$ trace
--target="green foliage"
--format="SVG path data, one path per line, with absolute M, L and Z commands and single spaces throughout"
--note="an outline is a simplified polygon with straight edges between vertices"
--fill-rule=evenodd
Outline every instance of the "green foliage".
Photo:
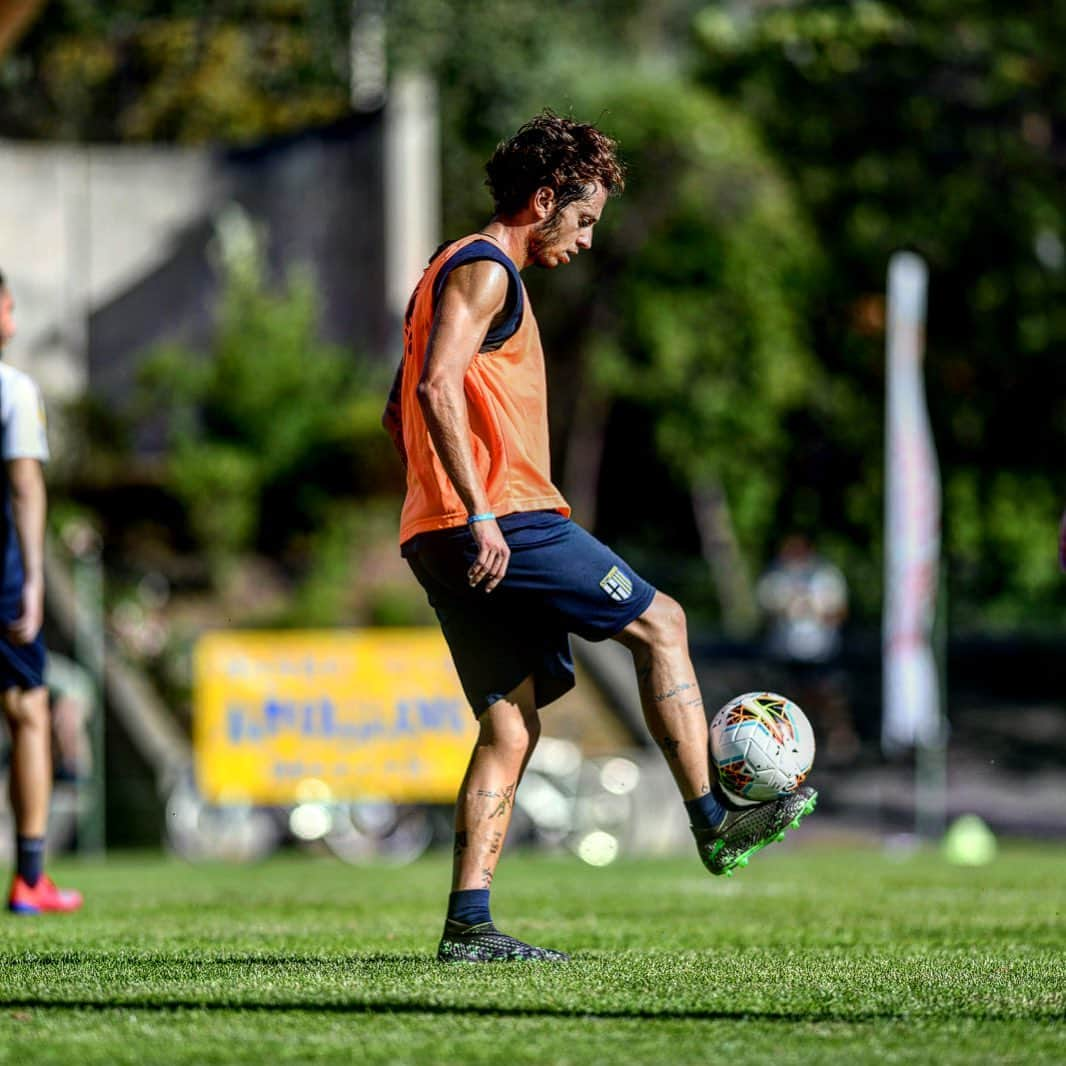
M 805 295 L 818 264 L 817 247 L 792 196 L 749 123 L 712 96 L 675 79 L 615 75 L 588 103 L 589 114 L 611 102 L 610 127 L 623 143 L 631 178 L 616 224 L 607 223 L 598 249 L 609 288 L 595 297 L 616 302 L 609 331 L 600 329 L 593 355 L 593 376 L 646 407 L 653 423 L 661 457 L 683 485 L 694 486 L 712 478 L 725 484 L 743 544 L 755 552 L 768 538 L 781 476 L 781 460 L 790 445 L 786 429 L 788 413 L 806 403 L 817 386 L 817 369 L 810 354 L 803 321 Z
M 336 512 L 335 500 L 376 495 L 394 481 L 394 463 L 380 425 L 381 398 L 388 387 L 381 371 L 316 338 L 316 299 L 310 277 L 296 271 L 279 292 L 266 285 L 261 252 L 253 232 L 239 216 L 231 216 L 222 232 L 224 283 L 215 342 L 209 357 L 176 345 L 153 352 L 142 366 L 145 410 L 164 413 L 169 423 L 171 448 L 167 462 L 168 487 L 183 501 L 199 545 L 217 565 L 254 547 L 282 555 L 295 535 L 326 525 Z
M 695 23 L 704 48 L 701 80 L 755 121 L 793 179 L 802 205 L 813 216 L 831 269 L 821 274 L 813 334 L 831 384 L 802 431 L 786 481 L 818 487 L 830 538 L 844 544 L 858 566 L 862 544 L 879 556 L 882 516 L 873 490 L 883 458 L 883 294 L 888 257 L 902 245 L 918 249 L 931 264 L 927 376 L 933 422 L 946 488 L 945 524 L 953 613 L 973 625 L 1052 621 L 1054 522 L 1062 507 L 1061 456 L 1066 453 L 1066 253 L 1066 204 L 1061 135 L 1054 118 L 1066 108 L 1066 83 L 1058 57 L 1062 5 L 1026 5 L 1009 11 L 987 4 L 816 1 L 738 11 L 709 5 Z M 877 609 L 877 599 L 858 570 L 850 571 L 866 615 Z
M 272 626 L 321 627 L 351 624 L 353 617 L 368 625 L 430 625 L 436 621 L 420 586 L 410 578 L 405 564 L 397 566 L 395 574 L 378 573 L 380 553 L 386 552 L 399 564 L 396 539 L 399 502 L 394 498 L 337 500 L 330 504 L 314 529 L 296 539 L 293 550 L 305 559 L 303 578 L 285 610 L 270 619 Z
M 596 269 L 608 280 L 595 286 L 594 302 L 612 306 L 590 314 L 597 327 L 588 352 L 591 376 L 603 387 L 642 406 L 653 424 L 660 458 L 682 486 L 692 488 L 712 480 L 725 486 L 741 542 L 754 560 L 771 534 L 783 457 L 788 448 L 787 413 L 806 402 L 818 382 L 803 326 L 803 307 L 809 272 L 818 268 L 817 249 L 789 192 L 750 125 L 710 95 L 673 78 L 613 73 L 587 95 L 583 113 L 596 113 L 611 104 L 607 126 L 621 141 L 630 170 L 627 191 L 598 236 Z
M 989 474 L 973 468 L 954 470 L 946 487 L 947 553 L 957 571 L 957 578 L 971 593 L 952 605 L 955 624 L 961 628 L 996 628 L 1006 630 L 1034 630 L 1056 623 L 1061 614 L 1062 579 L 1057 560 L 1057 529 L 1062 500 L 1047 479 L 1039 475 L 1001 471 Z M 980 592 L 979 603 L 974 602 L 973 592 Z
M 208 5 L 190 0 L 125 0 L 96 6 L 76 0 L 52 0 L 47 14 L 27 37 L 18 54 L 0 68 L 9 91 L 2 127 L 10 134 L 44 137 L 59 133 L 69 138 L 138 141 L 164 140 L 191 143 L 219 140 L 243 142 L 341 118 L 348 111 L 347 32 L 349 5 L 338 0 L 242 0 Z

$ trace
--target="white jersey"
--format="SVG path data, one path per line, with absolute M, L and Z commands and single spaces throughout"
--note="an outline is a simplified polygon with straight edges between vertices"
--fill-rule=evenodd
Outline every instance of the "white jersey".
M 5 461 L 22 458 L 31 458 L 46 462 L 49 458 L 45 410 L 39 390 L 33 380 L 25 373 L 0 361 L 0 457 Z

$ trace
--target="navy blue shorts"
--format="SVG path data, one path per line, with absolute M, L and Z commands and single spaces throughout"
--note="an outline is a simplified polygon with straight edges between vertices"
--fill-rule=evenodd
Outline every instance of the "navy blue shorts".
M 498 521 L 511 551 L 507 573 L 493 593 L 470 587 L 466 574 L 478 555 L 474 539 L 467 526 L 417 535 L 403 545 L 402 552 L 436 612 L 468 700 L 476 716 L 515 689 L 526 678 L 533 675 L 537 708 L 554 701 L 574 686 L 574 670 L 568 635 L 575 633 L 594 642 L 613 637 L 646 611 L 657 591 L 634 572 L 619 556 L 575 523 L 555 512 L 540 511 L 508 515 Z
M 13 688 L 19 688 L 27 691 L 43 685 L 46 653 L 43 640 L 40 634 L 30 644 L 20 645 L 13 644 L 6 638 L 0 637 L 0 692 Z

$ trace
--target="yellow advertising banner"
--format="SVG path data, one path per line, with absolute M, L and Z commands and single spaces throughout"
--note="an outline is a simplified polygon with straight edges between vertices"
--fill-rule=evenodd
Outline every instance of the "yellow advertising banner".
M 195 652 L 194 743 L 199 792 L 210 802 L 288 805 L 308 800 L 337 801 L 383 798 L 399 802 L 454 802 L 477 732 L 476 723 L 461 689 L 446 645 L 438 629 L 421 628 L 356 631 L 217 631 L 201 636 Z

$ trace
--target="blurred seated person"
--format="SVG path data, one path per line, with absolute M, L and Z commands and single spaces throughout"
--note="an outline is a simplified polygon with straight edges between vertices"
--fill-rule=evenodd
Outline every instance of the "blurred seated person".
M 808 537 L 794 532 L 783 540 L 775 560 L 757 583 L 757 598 L 766 622 L 766 650 L 770 660 L 783 666 L 790 692 L 785 693 L 804 709 L 814 725 L 819 748 L 830 763 L 847 763 L 857 755 L 859 744 L 846 699 L 844 679 L 837 663 L 841 647 L 841 628 L 848 612 L 848 590 L 842 571 L 816 552 Z
M 92 680 L 87 671 L 74 660 L 50 650 L 46 663 L 44 679 L 48 692 L 52 718 L 53 748 L 53 778 L 58 782 L 74 782 L 88 780 L 92 771 L 92 750 L 87 727 L 94 703 Z

